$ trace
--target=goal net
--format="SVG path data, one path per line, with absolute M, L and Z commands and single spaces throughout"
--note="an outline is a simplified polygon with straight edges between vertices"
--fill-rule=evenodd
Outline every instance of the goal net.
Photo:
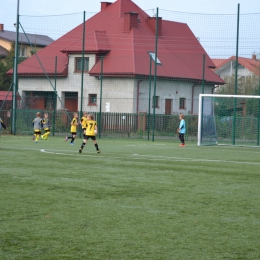
M 198 127 L 198 145 L 210 145 L 223 144 L 236 145 L 259 146 L 260 118 L 260 96 L 234 95 L 201 94 L 200 93 L 199 102 Z

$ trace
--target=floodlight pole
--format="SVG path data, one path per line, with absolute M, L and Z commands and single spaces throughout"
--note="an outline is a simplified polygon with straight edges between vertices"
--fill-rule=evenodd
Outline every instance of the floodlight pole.
M 158 41 L 158 8 L 157 6 L 156 13 L 156 33 L 155 50 L 155 57 L 154 74 L 154 88 L 153 105 L 153 132 L 152 141 L 154 141 L 155 127 L 155 122 L 156 116 L 155 118 L 156 101 L 156 92 L 157 70 L 157 57 Z
M 258 124 L 257 129 L 257 146 L 259 146 L 260 142 L 260 136 L 259 138 L 260 132 L 260 100 L 258 100 L 258 121 L 257 126 Z M 260 97 L 260 63 L 259 65 L 259 70 L 258 85 L 258 94 Z
M 148 141 L 150 138 L 150 111 L 151 101 L 150 103 L 151 95 L 151 79 L 152 75 L 151 77 L 152 69 L 152 58 L 150 54 L 149 55 L 150 63 L 149 78 L 149 90 L 148 105 L 148 130 L 147 128 L 148 132 Z
M 240 4 L 238 4 L 237 19 L 237 31 L 236 48 L 236 60 L 235 77 L 235 82 L 234 91 L 234 95 L 237 95 L 237 87 L 238 79 L 237 81 L 238 75 L 238 54 L 239 36 L 239 27 L 240 9 Z M 234 102 L 234 115 L 233 119 L 232 136 L 232 144 L 235 145 L 236 137 L 236 111 L 237 101 L 235 97 Z
M 13 81 L 12 100 L 12 121 L 11 130 L 12 134 L 16 134 L 16 94 L 18 87 L 18 78 L 17 74 L 18 64 L 18 50 L 19 32 L 19 0 L 17 0 L 17 7 L 16 26 L 16 32 L 15 51 L 15 56 L 13 70 Z
M 55 133 L 55 123 L 56 117 L 57 101 L 57 93 L 56 89 L 57 83 L 57 66 L 58 58 L 59 57 L 55 56 L 55 69 L 54 76 L 55 74 L 54 79 L 54 93 L 53 102 L 54 100 L 53 104 L 54 110 L 53 108 L 52 124 L 52 134 L 54 137 Z
M 203 66 L 202 71 L 202 94 L 204 94 L 205 80 L 205 53 L 203 54 L 203 58 L 202 65 L 203 63 L 202 68 Z
M 100 107 L 99 111 L 98 124 L 98 136 L 100 139 L 101 135 L 101 125 L 102 119 L 101 121 L 102 117 L 101 119 L 102 111 L 102 99 L 103 83 L 103 64 L 104 56 L 102 53 L 101 58 L 101 64 L 100 79 Z
M 84 10 L 83 15 L 83 28 L 82 37 L 83 35 L 82 42 L 82 47 L 81 68 L 81 94 L 80 111 L 80 119 L 83 115 L 83 96 L 84 78 L 85 62 L 84 58 L 85 54 L 85 32 L 86 28 L 85 21 L 85 14 L 86 12 Z M 80 138 L 82 135 L 82 128 L 80 128 Z

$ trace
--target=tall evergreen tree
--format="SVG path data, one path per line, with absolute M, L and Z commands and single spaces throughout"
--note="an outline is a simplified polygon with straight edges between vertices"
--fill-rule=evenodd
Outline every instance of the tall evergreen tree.
M 7 90 L 9 90 L 12 83 L 12 77 L 7 75 L 6 76 L 7 71 L 8 71 L 13 68 L 13 62 L 15 54 L 15 42 L 11 43 L 11 48 L 9 52 L 8 50 L 8 54 L 5 58 L 0 61 L 0 91 Z

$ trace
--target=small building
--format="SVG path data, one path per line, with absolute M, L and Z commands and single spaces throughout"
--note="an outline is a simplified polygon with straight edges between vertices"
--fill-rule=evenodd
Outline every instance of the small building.
M 254 53 L 251 58 L 239 57 L 238 58 L 237 72 L 238 88 L 241 94 L 254 94 L 259 93 L 258 87 L 259 85 L 260 66 L 260 62 Z M 215 73 L 224 80 L 227 85 L 224 85 L 217 89 L 220 91 L 225 90 L 228 85 L 234 86 L 235 82 L 236 64 L 236 56 L 232 56 L 227 59 L 212 59 L 216 67 L 214 70 Z M 228 88 L 227 91 L 231 91 Z
M 257 58 L 255 54 L 254 55 L 253 53 L 252 58 L 238 57 L 238 66 L 237 70 L 238 72 L 238 76 L 242 77 L 246 77 L 255 75 L 259 75 L 260 69 L 260 62 Z M 217 75 L 224 79 L 228 77 L 233 77 L 231 76 L 235 74 L 236 66 L 236 56 L 231 56 L 230 58 L 226 59 L 212 59 L 216 67 L 214 70 Z
M 19 83 L 18 90 L 21 96 L 25 100 L 26 106 L 39 109 L 53 109 L 54 88 L 58 96 L 57 108 L 72 111 L 79 111 L 83 99 L 83 110 L 95 112 L 110 112 L 133 113 L 147 112 L 155 106 L 155 113 L 160 114 L 171 114 L 175 113 L 196 114 L 198 109 L 198 98 L 200 93 L 211 93 L 216 85 L 224 84 L 223 80 L 211 70 L 216 67 L 187 24 L 165 20 L 161 17 L 158 18 L 158 25 L 156 29 L 156 17 L 151 17 L 131 0 L 118 0 L 113 3 L 107 2 L 101 2 L 101 11 L 85 22 L 84 59 L 82 59 L 83 33 L 83 24 L 81 24 L 46 47 L 30 58 L 19 64 L 18 69 Z M 155 40 L 158 27 L 157 69 L 156 74 L 157 78 L 155 91 L 153 79 L 155 59 Z M 82 80 L 82 62 L 84 62 L 84 74 Z M 150 75 L 152 79 L 152 84 L 150 84 Z M 151 98 L 155 102 L 149 102 Z
M 20 57 L 27 58 L 31 56 L 36 52 L 50 44 L 54 40 L 49 37 L 45 35 L 33 34 L 26 34 L 19 32 L 18 43 L 18 56 Z M 1 56 L 5 57 L 10 50 L 11 48 L 11 44 L 16 41 L 16 32 L 14 31 L 8 31 L 4 29 L 4 24 L 0 24 L 0 58 Z M 33 48 L 29 45 L 32 44 Z
M 8 110 L 12 109 L 12 91 L 0 91 L 0 110 Z M 18 97 L 17 95 L 17 100 L 19 106 L 20 99 L 19 95 Z

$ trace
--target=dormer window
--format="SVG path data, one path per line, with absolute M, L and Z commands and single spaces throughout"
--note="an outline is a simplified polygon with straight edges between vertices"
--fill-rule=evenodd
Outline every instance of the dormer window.
M 76 57 L 75 60 L 75 72 L 82 72 L 82 57 Z M 84 72 L 88 72 L 89 70 L 89 59 L 88 57 L 84 57 L 84 65 L 83 63 L 84 67 Z

